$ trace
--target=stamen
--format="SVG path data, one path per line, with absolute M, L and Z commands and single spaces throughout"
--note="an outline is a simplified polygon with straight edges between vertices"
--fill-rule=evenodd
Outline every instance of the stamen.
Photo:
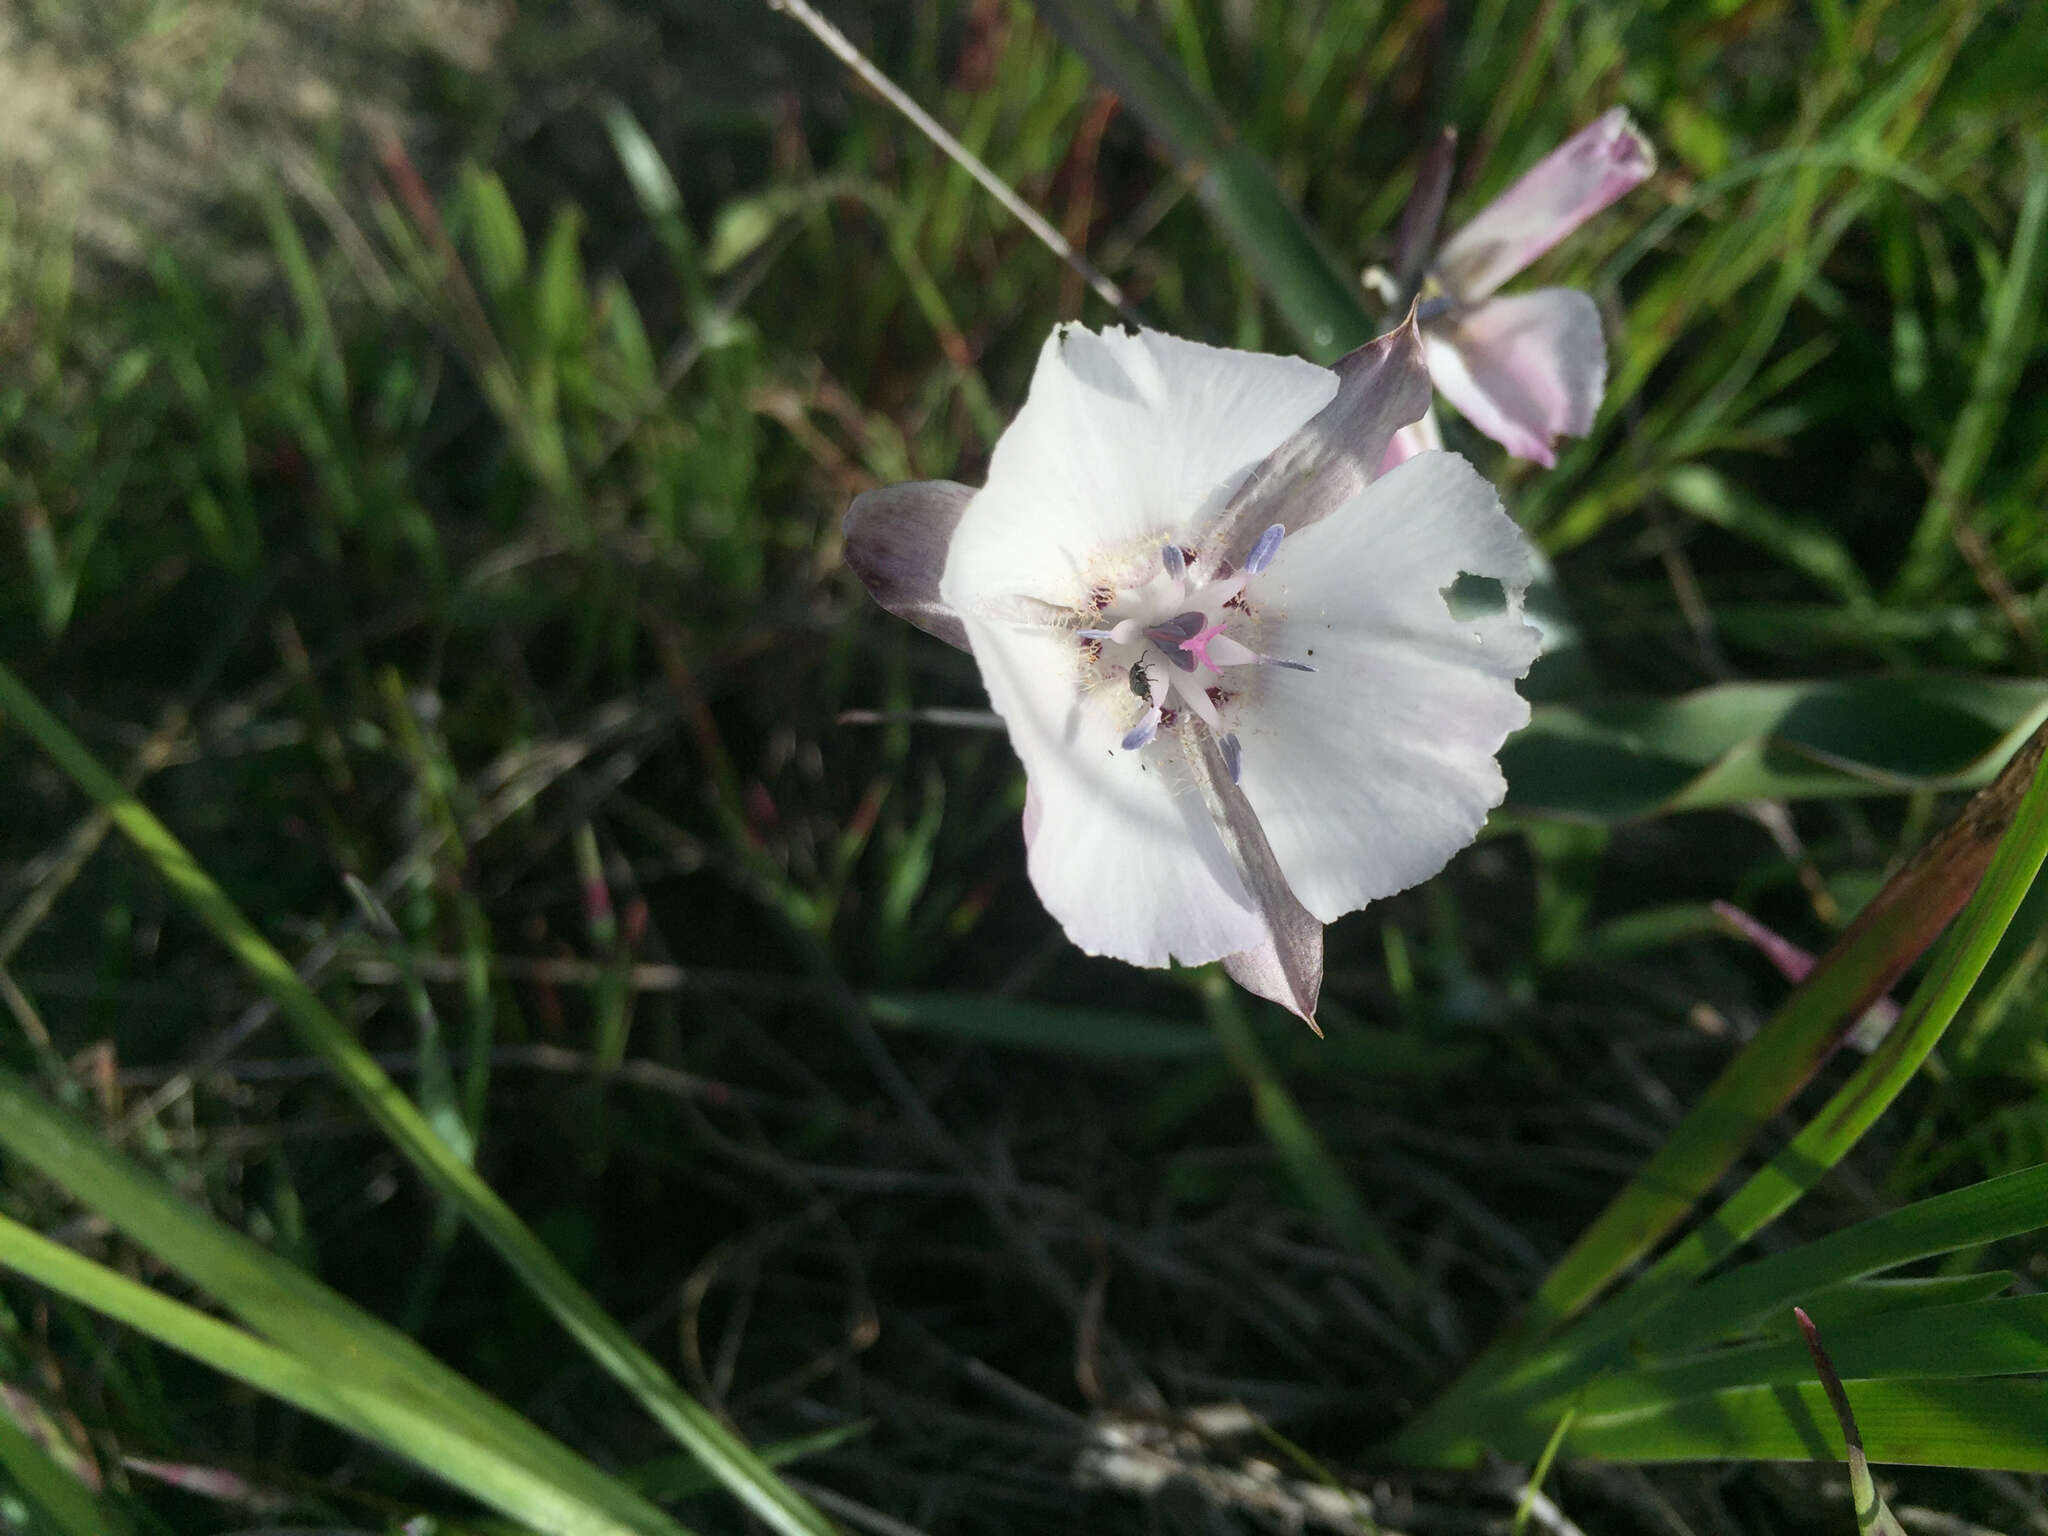
M 1219 738 L 1219 744 L 1227 770 L 1233 783 L 1239 782 L 1241 770 L 1241 748 L 1239 740 L 1234 733 L 1226 733 Z
M 1186 560 L 1183 552 L 1178 545 L 1170 543 L 1162 547 L 1161 554 L 1164 568 L 1169 577 L 1176 581 L 1184 580 L 1186 571 Z
M 1248 575 L 1259 575 L 1268 566 L 1280 547 L 1286 531 L 1283 525 L 1277 523 L 1268 527 L 1262 534 L 1247 557 L 1245 570 Z

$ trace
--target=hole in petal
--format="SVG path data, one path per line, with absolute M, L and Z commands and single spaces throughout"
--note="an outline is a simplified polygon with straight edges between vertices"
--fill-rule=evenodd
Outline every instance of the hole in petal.
M 1454 581 L 1440 591 L 1450 616 L 1456 621 L 1465 622 L 1506 612 L 1506 591 L 1502 582 L 1495 578 L 1462 571 Z

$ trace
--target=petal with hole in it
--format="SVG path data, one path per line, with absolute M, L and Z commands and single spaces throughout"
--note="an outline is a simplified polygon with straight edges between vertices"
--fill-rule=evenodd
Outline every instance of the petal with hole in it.
M 1266 641 L 1318 668 L 1312 675 L 1264 667 L 1234 726 L 1243 741 L 1242 787 L 1300 904 L 1322 923 L 1430 877 L 1473 838 L 1506 791 L 1495 756 L 1504 738 L 1528 720 L 1529 707 L 1514 689 L 1539 649 L 1539 636 L 1520 614 L 1533 558 L 1522 533 L 1506 516 L 1491 486 L 1457 455 L 1425 452 L 1385 475 L 1337 514 L 1285 541 L 1265 579 Z M 1502 592 L 1500 611 L 1475 618 L 1453 619 L 1445 594 L 1462 573 L 1492 579 Z
M 1468 305 L 1485 298 L 1591 217 L 1655 172 L 1655 152 L 1621 107 L 1607 112 L 1545 156 L 1442 246 L 1432 270 L 1455 300 Z
M 1335 373 L 1300 359 L 1216 348 L 1145 330 L 1133 335 L 1113 327 L 1099 335 L 1075 324 L 1057 328 L 1043 347 L 1025 404 L 993 450 L 986 486 L 971 501 L 956 528 L 941 589 L 948 603 L 962 613 L 996 598 L 1018 594 L 1078 610 L 1104 574 L 1104 559 L 1128 561 L 1130 585 L 1160 568 L 1162 542 L 1184 543 L 1220 513 L 1251 469 L 1326 405 L 1339 389 Z
M 1516 455 L 1549 467 L 1555 463 L 1554 441 L 1559 435 L 1584 436 L 1593 426 L 1604 391 L 1606 368 L 1604 340 L 1596 307 L 1588 295 L 1571 289 L 1545 289 L 1488 300 L 1453 320 L 1431 327 L 1425 334 L 1431 377 L 1438 391 L 1478 429 Z

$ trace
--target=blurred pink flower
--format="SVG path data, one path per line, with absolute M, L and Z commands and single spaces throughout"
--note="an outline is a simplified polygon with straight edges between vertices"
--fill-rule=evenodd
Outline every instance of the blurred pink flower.
M 846 517 L 847 560 L 883 606 L 972 653 L 1028 776 L 1025 828 L 1030 876 L 1045 905 L 1081 949 L 1147 966 L 1220 960 L 1240 983 L 1314 1021 L 1325 922 L 1429 877 L 1473 837 L 1506 790 L 1494 754 L 1529 712 L 1514 688 L 1539 646 L 1520 612 L 1530 552 L 1489 485 L 1459 456 L 1433 452 L 1378 475 L 1392 433 L 1421 414 L 1430 393 L 1419 334 L 1411 323 L 1325 369 L 1296 359 L 1220 349 L 1157 333 L 1058 327 L 1043 347 L 1024 408 L 996 445 L 983 489 L 933 481 L 888 487 L 857 497 Z M 1454 620 L 1443 592 L 1462 572 L 1496 579 L 1507 594 L 1502 612 Z
M 1604 392 L 1607 357 L 1597 308 L 1586 293 L 1559 287 L 1496 298 L 1495 290 L 1587 220 L 1648 177 L 1655 168 L 1654 151 L 1622 108 L 1613 108 L 1547 155 L 1447 241 L 1428 264 L 1422 323 L 1429 370 L 1434 387 L 1478 429 L 1517 455 L 1551 467 L 1556 437 L 1589 432 Z M 1432 413 L 1397 435 L 1389 450 L 1388 465 L 1443 443 Z M 1448 137 L 1424 175 L 1440 208 L 1453 140 Z

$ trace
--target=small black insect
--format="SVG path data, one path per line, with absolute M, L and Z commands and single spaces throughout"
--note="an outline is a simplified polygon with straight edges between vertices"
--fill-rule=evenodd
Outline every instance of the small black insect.
M 1144 700 L 1149 704 L 1151 700 L 1151 681 L 1144 667 L 1144 652 L 1132 663 L 1129 669 L 1129 686 L 1133 694 Z

